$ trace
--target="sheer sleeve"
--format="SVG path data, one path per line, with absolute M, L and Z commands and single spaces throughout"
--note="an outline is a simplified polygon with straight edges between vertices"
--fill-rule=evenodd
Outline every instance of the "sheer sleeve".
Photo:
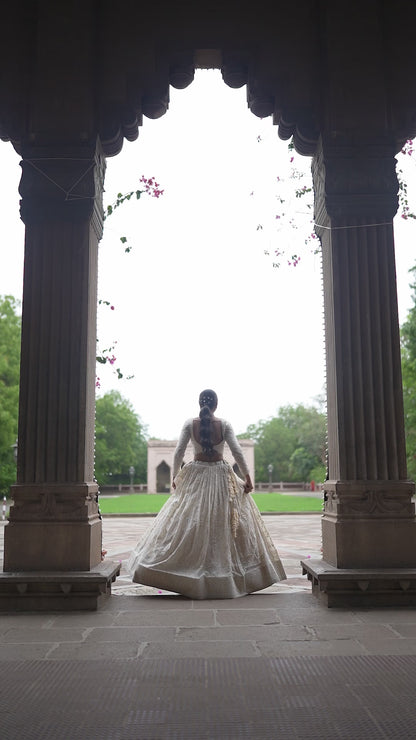
M 243 454 L 242 449 L 235 435 L 233 428 L 229 422 L 225 422 L 225 428 L 224 437 L 239 468 L 242 474 L 245 476 L 249 473 L 249 469 Z
M 191 437 L 191 429 L 192 419 L 188 419 L 183 426 L 179 438 L 174 454 L 173 467 L 173 477 L 174 479 L 179 470 L 183 460 L 186 448 Z

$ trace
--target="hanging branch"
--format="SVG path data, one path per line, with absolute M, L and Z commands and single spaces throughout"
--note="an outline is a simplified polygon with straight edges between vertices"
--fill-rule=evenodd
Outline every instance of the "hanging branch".
M 320 242 L 314 230 L 313 214 L 313 187 L 311 182 L 304 184 L 300 183 L 294 190 L 295 199 L 303 200 L 306 210 L 304 215 L 310 214 L 309 222 L 310 232 L 305 236 L 304 244 L 313 255 L 320 251 Z M 294 215 L 290 215 L 290 205 L 279 191 L 276 196 L 279 209 L 273 218 L 278 225 L 278 232 L 282 232 L 285 227 L 297 231 L 305 225 L 298 222 Z M 398 167 L 397 172 L 399 187 L 398 193 L 399 205 L 399 214 L 403 220 L 416 219 L 416 214 L 410 209 L 407 182 L 402 168 Z M 284 245 L 273 250 L 274 258 L 273 267 L 279 268 L 284 258 L 288 267 L 296 267 L 301 260 L 301 254 L 295 253 L 288 256 L 289 249 Z M 289 162 L 289 170 L 288 179 L 300 181 L 307 176 L 304 172 L 299 171 L 294 164 L 294 145 L 291 141 L 288 146 Z M 412 157 L 414 153 L 414 145 L 412 140 L 407 140 L 400 153 L 407 157 Z M 280 174 L 276 179 L 279 189 L 288 188 L 288 184 Z M 258 223 L 255 229 L 259 232 L 264 231 L 263 224 Z M 266 248 L 264 252 L 266 256 L 270 256 L 271 250 Z M 257 143 L 263 142 L 261 136 L 257 136 Z M 254 196 L 254 191 L 249 195 Z
M 132 190 L 124 194 L 118 193 L 114 202 L 106 207 L 104 215 L 104 221 L 112 215 L 114 211 L 125 203 L 133 199 L 139 200 L 143 194 L 158 199 L 164 194 L 164 191 L 154 177 L 146 178 L 143 174 L 139 181 L 142 185 L 141 189 Z M 109 348 L 99 351 L 97 346 L 96 362 L 102 365 L 110 364 L 118 379 L 122 379 L 124 375 L 120 368 L 113 367 L 117 359 L 114 353 L 115 346 L 118 342 L 114 341 Z M 124 246 L 125 253 L 129 253 L 132 249 L 132 246 L 128 244 L 128 240 L 126 236 L 122 236 L 118 238 Z M 109 301 L 100 299 L 97 304 L 107 306 L 114 312 L 115 306 Z M 101 388 L 101 382 L 97 375 L 96 380 L 96 387 Z M 125 378 L 130 379 L 135 376 L 130 375 Z

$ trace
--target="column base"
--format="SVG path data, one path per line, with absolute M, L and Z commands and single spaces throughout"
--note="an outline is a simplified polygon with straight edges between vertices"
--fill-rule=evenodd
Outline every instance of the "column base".
M 10 521 L 6 524 L 4 534 L 4 571 L 12 572 L 21 571 L 87 571 L 99 565 L 101 558 L 102 524 L 98 516 L 95 520 L 83 522 L 30 522 Z
M 322 522 L 323 559 L 338 569 L 363 568 L 416 568 L 416 529 L 415 508 L 413 500 L 415 490 L 413 481 L 327 481 L 324 485 L 324 512 Z
M 88 571 L 101 563 L 102 535 L 102 524 L 98 507 L 98 483 L 71 483 L 17 484 L 11 487 L 13 500 L 4 534 L 4 571 L 10 572 L 23 571 Z
M 416 521 L 403 519 L 373 519 L 337 520 L 329 519 L 323 515 L 322 524 L 323 558 L 337 568 L 416 568 Z
M 95 611 L 111 594 L 111 584 L 120 573 L 121 564 L 110 561 L 104 561 L 88 572 L 83 571 L 25 572 L 6 572 L 0 573 L 0 612 L 45 611 L 75 611 L 84 610 Z
M 320 601 L 328 607 L 354 608 L 379 607 L 399 607 L 416 606 L 416 568 L 351 568 L 345 569 L 337 568 L 323 560 L 301 561 L 302 571 L 312 583 L 312 592 Z

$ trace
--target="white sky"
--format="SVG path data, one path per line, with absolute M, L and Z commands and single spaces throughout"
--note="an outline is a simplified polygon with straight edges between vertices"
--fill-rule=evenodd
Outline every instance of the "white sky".
M 112 203 L 117 193 L 139 188 L 140 175 L 155 176 L 166 193 L 158 200 L 145 197 L 121 207 L 106 223 L 105 234 L 100 247 L 99 298 L 111 301 L 116 310 L 100 307 L 98 333 L 102 349 L 116 340 L 116 365 L 132 379 L 119 381 L 108 367 L 98 366 L 101 383 L 100 395 L 114 387 L 131 402 L 152 437 L 176 438 L 185 419 L 196 414 L 199 390 L 212 386 L 219 395 L 218 414 L 230 420 L 238 434 L 246 430 L 248 425 L 275 415 L 280 405 L 310 403 L 324 390 L 324 355 L 320 259 L 302 245 L 311 230 L 305 200 L 293 197 L 297 181 L 289 178 L 291 167 L 286 143 L 279 140 L 271 119 L 259 120 L 248 111 L 244 88 L 234 91 L 224 85 L 219 74 L 202 70 L 189 88 L 179 91 L 172 89 L 169 112 L 157 122 L 145 119 L 137 142 L 124 144 L 121 154 L 107 161 L 105 204 Z M 0 294 L 22 295 L 24 229 L 18 215 L 19 158 L 9 144 L 0 144 L 0 200 L 2 207 L 0 254 Z M 408 270 L 414 265 L 416 223 L 395 219 L 400 321 L 404 321 L 411 304 Z M 288 256 L 302 250 L 302 260 L 296 268 L 273 268 L 273 249 L 284 248 Z M 297 230 L 274 220 L 281 193 L 290 201 Z M 295 166 L 309 172 L 311 160 L 295 155 Z M 118 237 L 127 236 L 134 250 L 126 255 Z M 414 175 L 414 162 L 405 162 L 410 183 Z

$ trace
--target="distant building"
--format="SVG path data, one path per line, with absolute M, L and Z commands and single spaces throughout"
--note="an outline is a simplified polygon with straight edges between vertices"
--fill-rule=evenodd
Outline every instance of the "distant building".
M 147 486 L 148 493 L 165 492 L 170 491 L 172 474 L 174 452 L 177 444 L 177 440 L 160 440 L 150 439 L 148 443 Z M 238 440 L 242 448 L 244 456 L 247 462 L 251 477 L 254 485 L 254 441 L 249 439 Z M 224 459 L 231 464 L 238 474 L 238 468 L 230 451 L 227 445 L 225 445 L 224 454 Z M 185 452 L 184 461 L 188 462 L 192 460 L 194 455 L 191 442 Z

